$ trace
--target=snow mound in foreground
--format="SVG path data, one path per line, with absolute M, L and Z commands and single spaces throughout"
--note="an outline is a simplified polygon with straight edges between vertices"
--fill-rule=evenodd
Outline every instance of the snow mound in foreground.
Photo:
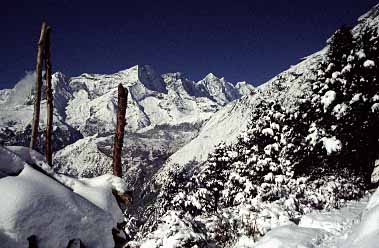
M 23 147 L 0 147 L 0 242 L 3 247 L 28 247 L 28 237 L 33 235 L 37 236 L 38 247 L 66 247 L 70 240 L 80 239 L 86 247 L 114 247 L 114 242 L 112 234 L 112 230 L 122 218 L 122 213 L 118 206 L 115 198 L 112 194 L 113 189 L 122 193 L 126 190 L 125 185 L 120 179 L 110 175 L 106 175 L 91 179 L 76 179 L 56 174 L 49 169 L 40 154 Z M 48 170 L 40 170 L 41 167 Z

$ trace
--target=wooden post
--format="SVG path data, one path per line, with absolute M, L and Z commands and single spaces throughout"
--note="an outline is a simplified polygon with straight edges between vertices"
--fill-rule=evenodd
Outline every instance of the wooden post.
M 46 86 L 47 108 L 47 123 L 46 127 L 45 148 L 45 156 L 48 163 L 52 168 L 52 145 L 51 141 L 52 137 L 53 121 L 53 100 L 51 80 L 52 75 L 51 54 L 51 27 L 47 27 L 46 31 L 45 50 L 45 56 Z
M 28 242 L 28 247 L 31 248 L 38 248 L 38 246 L 37 237 L 34 235 L 31 236 L 27 238 Z
M 67 248 L 85 248 L 85 246 L 80 239 L 73 239 L 69 241 Z
M 125 116 L 127 105 L 127 97 L 128 91 L 121 85 L 123 84 L 119 84 L 118 87 L 118 100 L 117 123 L 116 132 L 115 134 L 113 152 L 113 173 L 115 176 L 122 177 L 121 156 L 123 144 L 123 140 L 125 127 L 126 123 Z
M 40 36 L 38 43 L 37 61 L 36 70 L 36 79 L 34 93 L 35 94 L 34 99 L 34 113 L 33 117 L 32 130 L 30 146 L 31 149 L 35 148 L 36 143 L 37 139 L 39 125 L 40 111 L 41 92 L 42 80 L 42 68 L 43 56 L 45 39 L 46 29 L 46 23 L 44 22 L 43 21 Z

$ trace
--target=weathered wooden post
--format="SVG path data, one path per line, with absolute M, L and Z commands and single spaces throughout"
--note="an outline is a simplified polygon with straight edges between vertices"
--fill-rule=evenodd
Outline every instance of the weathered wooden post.
M 35 235 L 31 235 L 31 236 L 27 238 L 28 242 L 28 248 L 38 248 L 38 246 L 37 237 Z
M 121 156 L 123 144 L 124 133 L 126 122 L 125 117 L 127 105 L 127 97 L 128 91 L 121 85 L 123 84 L 119 84 L 118 87 L 118 101 L 117 122 L 116 131 L 114 140 L 113 155 L 113 173 L 115 176 L 122 177 Z
M 52 76 L 51 53 L 51 27 L 47 27 L 46 31 L 45 50 L 44 58 L 45 56 L 46 86 L 47 108 L 47 119 L 45 143 L 45 156 L 47 161 L 50 166 L 52 166 L 52 142 L 51 144 L 53 125 L 53 102 L 52 87 L 51 80 Z
M 36 70 L 36 79 L 34 93 L 35 94 L 34 99 L 34 113 L 33 117 L 32 130 L 30 146 L 31 149 L 35 148 L 38 132 L 39 127 L 40 109 L 41 94 L 42 78 L 42 67 L 44 48 L 46 32 L 46 23 L 44 22 L 43 21 L 40 36 L 38 43 L 37 61 Z
M 73 239 L 69 241 L 67 248 L 85 248 L 85 246 L 80 239 Z

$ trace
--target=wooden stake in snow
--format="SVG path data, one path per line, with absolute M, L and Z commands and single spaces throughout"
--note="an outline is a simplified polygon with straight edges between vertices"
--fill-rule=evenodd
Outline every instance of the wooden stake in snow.
M 36 80 L 34 92 L 34 111 L 32 127 L 32 132 L 31 137 L 30 148 L 34 149 L 36 144 L 37 138 L 39 125 L 40 111 L 41 91 L 42 81 L 42 68 L 43 56 L 45 39 L 46 31 L 46 23 L 44 22 L 43 21 L 42 25 L 40 37 L 38 43 L 37 61 L 36 70 Z
M 53 101 L 52 90 L 51 79 L 52 75 L 51 54 L 51 28 L 47 27 L 46 31 L 45 50 L 45 60 L 46 82 L 46 87 L 47 109 L 47 123 L 46 127 L 45 148 L 45 156 L 47 161 L 50 166 L 52 166 L 52 146 L 51 142 L 53 125 Z
M 27 238 L 28 242 L 29 243 L 28 248 L 38 248 L 38 244 L 37 237 L 35 235 L 31 235 L 31 236 Z
M 118 87 L 118 100 L 117 123 L 116 132 L 115 134 L 113 152 L 113 173 L 115 176 L 122 177 L 121 156 L 123 144 L 123 140 L 125 127 L 126 123 L 125 116 L 127 105 L 127 97 L 128 91 L 121 85 L 123 84 L 119 84 Z

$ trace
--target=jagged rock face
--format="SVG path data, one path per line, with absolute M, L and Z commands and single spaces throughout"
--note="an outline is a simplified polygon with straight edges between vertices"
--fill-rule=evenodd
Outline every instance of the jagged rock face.
M 206 120 L 223 105 L 241 96 L 236 88 L 225 80 L 207 76 L 203 81 L 196 83 L 185 78 L 179 73 L 170 73 L 159 76 L 148 66 L 136 66 L 112 75 L 93 75 L 85 74 L 70 79 L 70 85 L 73 96 L 67 104 L 67 123 L 81 131 L 84 136 L 93 135 L 97 133 L 107 135 L 113 132 L 115 123 L 117 85 L 121 83 L 129 90 L 128 99 L 127 122 L 126 130 L 131 131 L 136 131 L 150 126 L 166 124 L 175 125 L 183 123 L 197 123 Z M 225 95 L 219 99 L 214 97 L 221 92 Z
M 214 75 L 215 74 L 209 73 L 204 79 L 200 80 L 197 84 L 197 86 L 200 90 L 208 93 L 210 98 L 214 100 L 216 102 L 221 105 L 224 105 L 229 102 L 239 98 L 241 97 L 241 95 L 237 88 L 236 88 L 231 84 L 228 82 L 226 82 L 224 78 L 219 78 Z

